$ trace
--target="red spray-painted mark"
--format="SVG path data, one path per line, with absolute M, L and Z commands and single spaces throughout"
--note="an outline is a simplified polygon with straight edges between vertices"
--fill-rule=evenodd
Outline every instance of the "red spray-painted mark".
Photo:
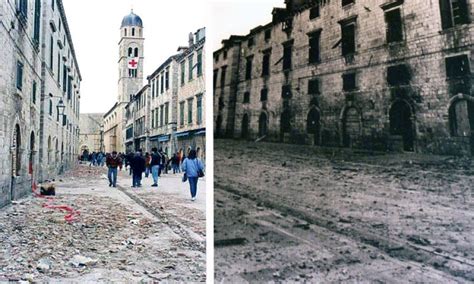
M 69 212 L 68 213 L 68 214 L 64 216 L 65 221 L 69 223 L 73 222 L 77 219 L 76 216 L 81 215 L 79 211 L 75 210 L 71 207 L 66 205 L 53 205 L 52 202 L 54 198 L 50 196 L 44 196 L 39 193 L 38 192 L 38 188 L 35 182 L 33 182 L 32 187 L 32 191 L 34 196 L 38 198 L 42 198 L 47 200 L 47 202 L 42 204 L 43 209 L 44 208 L 52 209 Z

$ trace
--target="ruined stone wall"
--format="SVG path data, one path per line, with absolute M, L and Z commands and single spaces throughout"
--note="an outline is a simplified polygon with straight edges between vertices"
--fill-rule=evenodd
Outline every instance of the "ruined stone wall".
M 470 154 L 470 136 L 456 137 L 450 134 L 449 108 L 457 95 L 471 100 L 472 86 L 470 73 L 461 78 L 466 88 L 459 88 L 459 82 L 447 79 L 445 58 L 458 55 L 467 55 L 472 66 L 473 45 L 472 38 L 474 28 L 473 24 L 462 24 L 443 31 L 438 1 L 400 1 L 388 10 L 400 7 L 403 39 L 399 42 L 387 43 L 385 13 L 381 1 L 365 0 L 341 8 L 341 1 L 332 1 L 320 7 L 320 16 L 310 20 L 310 10 L 306 9 L 292 16 L 291 29 L 283 30 L 285 23 L 270 24 L 271 39 L 265 40 L 265 28 L 248 35 L 242 45 L 235 122 L 235 137 L 241 137 L 242 119 L 246 113 L 249 118 L 249 138 L 259 137 L 259 118 L 263 112 L 267 118 L 267 140 L 301 143 L 311 143 L 329 146 L 342 146 L 383 150 L 413 150 L 420 152 L 446 154 Z M 351 56 L 341 56 L 341 24 L 352 20 L 355 24 L 355 53 Z M 388 68 L 400 64 L 407 66 L 410 82 L 396 86 L 388 85 Z M 309 33 L 320 31 L 320 62 L 309 64 Z M 308 133 L 307 120 L 312 108 L 320 115 L 318 135 Z M 284 42 L 292 42 L 292 60 L 291 69 L 283 71 Z M 344 92 L 342 74 L 355 73 L 356 89 Z M 263 51 L 271 49 L 270 76 L 262 76 Z M 402 121 L 400 125 L 411 123 L 411 132 L 405 127 L 402 135 L 390 129 L 395 120 Z M 308 94 L 308 84 L 311 79 L 319 79 L 319 94 Z M 281 119 L 285 109 L 289 114 L 289 130 L 282 131 Z M 253 56 L 251 78 L 246 80 L 246 63 L 249 56 Z M 291 98 L 282 99 L 282 85 L 290 85 Z M 268 100 L 260 102 L 260 93 L 263 88 L 268 88 Z M 245 92 L 250 92 L 250 103 L 242 103 Z M 471 4 L 468 11 L 472 19 L 473 9 Z M 400 109 L 404 109 L 408 115 L 402 115 Z M 253 37 L 253 45 L 247 42 Z M 407 140 L 411 140 L 412 146 L 408 146 Z

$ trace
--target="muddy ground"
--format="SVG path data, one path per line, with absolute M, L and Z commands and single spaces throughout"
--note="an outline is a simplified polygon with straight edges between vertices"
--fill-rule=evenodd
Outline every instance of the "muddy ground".
M 56 180 L 56 196 L 50 200 L 30 196 L 0 210 L 0 282 L 71 283 L 145 283 L 168 282 L 206 282 L 205 236 L 201 229 L 204 225 L 204 211 L 192 209 L 191 201 L 184 200 L 178 187 L 184 186 L 175 182 L 173 176 L 163 178 L 161 191 L 144 188 L 131 192 L 124 184 L 126 177 L 119 181 L 119 188 L 108 187 L 108 181 L 104 178 L 105 168 L 79 166 L 75 171 L 69 172 Z M 64 218 L 66 212 L 45 207 L 44 205 L 66 205 L 80 212 L 70 224 Z M 196 213 L 192 223 L 184 214 L 190 211 Z M 141 197 L 147 191 L 147 198 Z
M 216 280 L 224 282 L 270 282 L 293 281 L 316 282 L 401 282 L 461 283 L 474 281 L 474 206 L 472 196 L 474 189 L 474 164 L 471 159 L 420 155 L 411 153 L 401 154 L 372 153 L 294 145 L 215 140 L 215 260 Z

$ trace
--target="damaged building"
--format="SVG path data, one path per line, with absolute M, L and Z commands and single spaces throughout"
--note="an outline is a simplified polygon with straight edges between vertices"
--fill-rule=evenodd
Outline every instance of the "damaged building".
M 361 148 L 384 151 L 400 151 L 441 154 L 470 155 L 474 154 L 474 102 L 471 69 L 474 55 L 473 42 L 474 27 L 472 23 L 474 9 L 472 1 L 462 0 L 411 1 L 395 0 L 286 0 L 286 8 L 274 8 L 272 22 L 252 29 L 247 35 L 238 36 L 234 35 L 223 41 L 222 48 L 214 52 L 214 130 L 216 137 L 255 139 L 336 147 Z

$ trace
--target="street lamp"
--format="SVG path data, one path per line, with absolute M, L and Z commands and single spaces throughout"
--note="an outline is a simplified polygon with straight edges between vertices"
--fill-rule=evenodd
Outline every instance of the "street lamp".
M 64 116 L 65 107 L 67 107 L 64 104 L 63 100 L 61 99 L 60 99 L 57 106 L 57 110 L 59 115 Z

